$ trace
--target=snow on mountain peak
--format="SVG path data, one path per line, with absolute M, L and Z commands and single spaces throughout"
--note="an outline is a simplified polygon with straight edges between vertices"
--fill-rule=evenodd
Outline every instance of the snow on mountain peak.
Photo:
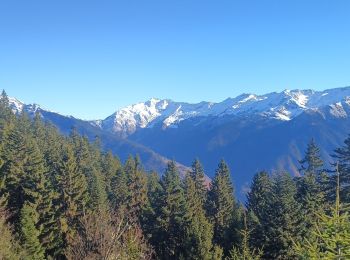
M 292 91 L 288 90 L 285 90 L 284 93 L 291 98 L 291 101 L 296 103 L 298 106 L 302 108 L 306 108 L 306 105 L 308 101 L 308 95 L 305 95 L 303 91 L 299 90 Z
M 339 118 L 348 116 L 350 108 L 350 87 L 330 89 L 324 91 L 302 90 L 285 90 L 281 92 L 274 92 L 262 95 L 250 94 L 243 94 L 233 98 L 228 98 L 221 102 L 202 102 L 193 104 L 182 102 L 176 102 L 169 99 L 164 99 L 152 98 L 146 102 L 142 102 L 124 107 L 105 119 L 92 121 L 90 123 L 101 128 L 120 134 L 122 136 L 127 136 L 133 133 L 140 128 L 151 128 L 155 126 L 165 128 L 176 128 L 180 122 L 191 118 L 210 117 L 214 117 L 219 118 L 224 117 L 257 115 L 278 120 L 285 121 L 291 120 L 305 111 L 310 110 L 316 111 L 322 108 L 328 110 L 331 116 Z M 49 111 L 41 109 L 37 104 L 26 105 L 20 101 L 14 98 L 9 98 L 11 109 L 17 114 L 23 111 L 33 114 L 37 111 Z
M 162 114 L 160 112 L 165 110 L 168 105 L 168 101 L 153 98 L 148 101 L 128 106 L 119 110 L 111 116 L 106 119 L 102 121 L 101 126 L 104 127 L 110 128 L 114 131 L 119 132 L 130 132 L 135 131 L 138 127 L 144 128 L 156 118 Z
M 256 95 L 252 94 L 247 94 L 249 95 L 238 102 L 240 103 L 244 103 L 250 100 L 256 100 Z
M 101 122 L 101 126 L 114 132 L 118 132 L 127 135 L 133 133 L 139 128 L 150 128 L 158 125 L 167 128 L 177 127 L 178 123 L 189 118 L 212 116 L 219 117 L 228 116 L 257 114 L 263 116 L 285 121 L 291 120 L 306 110 L 311 109 L 316 110 L 319 108 L 328 106 L 332 115 L 339 117 L 344 116 L 345 111 L 341 104 L 340 105 L 336 102 L 344 102 L 345 105 L 350 105 L 350 86 L 343 88 L 331 89 L 323 91 L 303 90 L 285 90 L 279 93 L 275 92 L 263 95 L 249 94 L 243 94 L 234 98 L 229 98 L 219 103 L 207 102 L 201 102 L 196 104 L 192 104 L 181 102 L 175 102 L 171 100 L 152 98 L 148 101 L 129 106 L 119 110 L 111 116 Z
M 335 117 L 339 118 L 343 118 L 347 117 L 347 114 L 341 102 L 336 102 L 338 103 L 332 104 L 330 106 L 330 113 Z
M 15 114 L 20 113 L 22 112 L 24 105 L 25 104 L 20 101 L 14 98 L 10 97 L 9 96 L 9 101 L 10 107 Z
M 17 99 L 12 97 L 8 97 L 10 107 L 12 110 L 14 114 L 19 114 L 23 112 L 24 111 L 29 114 L 33 115 L 38 111 L 45 111 L 49 112 L 58 113 L 47 109 L 44 109 L 39 105 L 35 103 L 31 104 L 26 104 L 22 102 Z

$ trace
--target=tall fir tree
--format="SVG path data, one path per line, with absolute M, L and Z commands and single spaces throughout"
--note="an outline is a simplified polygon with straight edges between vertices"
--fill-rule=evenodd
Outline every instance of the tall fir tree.
M 162 191 L 162 187 L 160 181 L 159 175 L 155 172 L 152 172 L 147 175 L 147 192 L 148 202 L 143 213 L 141 217 L 141 225 L 144 232 L 147 237 L 152 244 L 157 244 L 157 232 L 158 230 L 154 227 L 157 220 L 157 209 L 161 206 L 159 205 L 160 201 L 158 199 Z
M 326 194 L 325 196 L 327 176 L 324 170 L 324 163 L 321 157 L 319 148 L 313 139 L 312 139 L 307 148 L 304 159 L 300 161 L 301 165 L 301 171 L 302 175 L 296 179 L 297 187 L 298 191 L 297 198 L 300 203 L 301 209 L 301 213 L 303 217 L 302 226 L 302 236 L 305 237 L 310 234 L 310 230 L 314 227 L 315 221 L 316 216 L 326 209 L 324 207 L 320 207 L 320 205 L 325 205 Z
M 339 171 L 340 185 L 340 199 L 345 203 L 350 203 L 350 134 L 345 140 L 343 146 L 338 148 L 334 151 L 333 157 L 337 162 L 337 166 Z M 335 188 L 336 178 L 334 174 L 331 184 Z M 334 189 L 333 187 L 333 194 L 335 194 Z
M 199 196 L 201 200 L 202 205 L 204 206 L 207 198 L 207 194 L 208 188 L 206 184 L 205 176 L 203 168 L 199 160 L 197 159 L 196 158 L 192 165 L 191 171 L 190 172 L 190 176 L 193 180 L 195 184 L 195 189 Z
M 313 138 L 311 140 L 307 146 L 307 147 L 304 158 L 303 159 L 299 161 L 301 168 L 300 166 L 300 171 L 305 175 L 309 174 L 314 175 L 318 177 L 324 170 L 324 163 L 321 157 L 321 153 L 320 149 Z
M 24 250 L 20 244 L 21 244 L 17 236 L 14 235 L 12 226 L 8 223 L 8 213 L 4 207 L 0 206 L 0 235 L 1 233 L 0 240 L 0 259 L 8 260 L 16 260 L 25 259 L 26 257 Z
M 55 176 L 59 175 L 60 171 L 61 163 L 64 152 L 64 143 L 66 142 L 66 138 L 60 135 L 55 127 L 48 123 L 44 126 L 46 130 L 43 139 L 46 141 L 41 143 L 45 146 L 40 146 L 43 153 L 46 164 L 50 173 L 49 177 L 52 183 L 56 182 L 55 181 Z M 36 139 L 41 137 L 35 136 Z
M 44 259 L 44 250 L 41 245 L 39 239 L 40 231 L 36 228 L 36 224 L 38 220 L 38 215 L 35 209 L 29 204 L 25 203 L 22 208 L 20 216 L 21 230 L 21 237 L 23 245 L 28 255 L 25 259 L 39 260 Z
M 264 171 L 256 174 L 253 179 L 250 188 L 250 190 L 247 196 L 247 201 L 246 205 L 248 212 L 248 225 L 251 231 L 250 238 L 250 242 L 253 247 L 258 248 L 267 243 L 270 239 L 268 236 L 267 227 L 270 216 L 269 208 L 268 208 L 272 195 L 273 183 L 268 173 Z
M 179 174 L 174 161 L 169 162 L 161 181 L 162 190 L 158 199 L 158 203 L 159 207 L 157 211 L 158 218 L 156 223 L 157 233 L 157 244 L 154 245 L 158 256 L 162 259 L 178 259 L 182 257 L 184 252 L 183 243 L 185 239 L 185 231 L 184 227 L 185 215 L 185 200 L 183 188 L 182 188 Z
M 187 240 L 186 250 L 187 252 L 186 259 L 212 259 L 213 247 L 212 241 L 213 237 L 213 226 L 206 217 L 205 204 L 207 197 L 207 187 L 205 181 L 205 177 L 203 167 L 197 158 L 192 164 L 192 168 L 188 175 L 186 176 L 184 185 L 185 187 L 186 209 L 187 235 Z
M 49 173 L 44 161 L 43 156 L 34 140 L 30 140 L 27 145 L 27 152 L 28 157 L 24 165 L 25 176 L 22 183 L 24 199 L 32 208 L 36 210 L 38 216 L 38 220 L 36 226 L 40 232 L 39 237 L 40 242 L 47 255 L 56 256 L 61 253 L 62 239 L 60 235 L 58 222 L 56 219 L 58 212 L 58 208 L 53 203 L 53 201 L 57 200 L 58 196 L 53 187 L 48 175 Z
M 142 171 L 142 166 L 140 160 L 138 156 L 134 157 L 136 158 L 129 157 L 125 165 L 124 170 L 128 179 L 127 184 L 129 190 L 127 200 L 127 207 L 130 214 L 138 220 L 140 220 L 139 218 L 148 203 L 147 188 L 147 177 L 143 170 Z
M 211 184 L 210 189 L 208 193 L 208 199 L 207 208 L 208 214 L 211 220 L 214 225 L 214 242 L 219 245 L 223 248 L 226 254 L 231 247 L 233 243 L 238 242 L 233 238 L 237 236 L 236 235 L 233 226 L 237 221 L 238 215 L 238 207 L 235 200 L 234 193 L 234 189 L 230 177 L 230 172 L 228 167 L 226 163 L 222 160 L 219 164 L 214 178 Z
M 43 121 L 42 120 L 40 112 L 36 112 L 34 116 L 33 120 L 31 124 L 31 130 L 32 134 L 35 139 L 36 142 L 43 152 L 44 151 L 48 149 L 47 147 L 48 143 L 47 144 L 46 133 L 48 131 L 44 128 L 46 127 Z
M 87 184 L 85 176 L 79 168 L 71 146 L 68 144 L 62 149 L 64 152 L 60 166 L 59 173 L 56 177 L 56 182 L 55 184 L 59 193 L 60 209 L 60 222 L 61 230 L 64 236 L 65 243 L 69 245 L 74 239 L 75 234 L 79 229 L 79 218 L 84 214 L 88 201 Z
M 116 175 L 112 178 L 111 183 L 111 191 L 112 193 L 110 197 L 111 197 L 111 202 L 113 210 L 116 210 L 121 207 L 126 207 L 129 196 L 128 177 L 126 173 L 125 172 L 123 167 L 122 166 L 119 170 L 118 168 Z
M 268 202 L 267 209 L 270 215 L 265 224 L 267 228 L 265 236 L 269 239 L 263 244 L 264 256 L 267 259 L 293 259 L 296 257 L 295 252 L 293 249 L 293 241 L 297 240 L 301 238 L 301 229 L 300 227 L 302 219 L 300 211 L 300 206 L 296 199 L 297 190 L 296 185 L 291 176 L 287 173 L 280 173 L 274 177 L 274 183 L 271 197 Z
M 18 119 L 15 123 L 14 127 L 6 140 L 4 140 L 4 147 L 2 155 L 3 164 L 0 171 L 1 185 L 0 195 L 4 201 L 4 205 L 8 205 L 8 210 L 11 211 L 11 222 L 16 224 L 16 229 L 19 218 L 19 214 L 24 202 L 24 198 L 23 183 L 25 172 L 24 165 L 27 160 L 27 140 L 28 138 L 21 129 L 22 125 Z
M 202 191 L 196 187 L 196 183 L 192 176 L 186 176 L 185 181 L 185 189 L 186 211 L 185 219 L 186 223 L 186 236 L 185 255 L 186 259 L 197 259 L 210 260 L 212 257 L 212 252 L 213 246 L 212 242 L 213 234 L 213 227 L 206 217 L 203 202 L 203 193 L 199 192 Z
M 10 108 L 9 99 L 5 90 L 3 90 L 0 96 L 0 129 L 2 129 L 4 124 L 7 124 L 12 122 L 15 118 L 14 114 Z
M 147 190 L 148 194 L 149 202 L 153 210 L 157 207 L 157 202 L 158 197 L 162 191 L 162 186 L 160 182 L 160 178 L 157 172 L 151 172 L 147 177 L 147 186 L 148 186 Z
M 4 141 L 5 141 L 8 136 L 11 132 L 11 128 L 13 127 L 14 122 L 14 118 L 15 118 L 12 112 L 9 104 L 9 100 L 5 91 L 2 91 L 0 98 L 0 139 L 1 143 L 0 148 L 0 153 L 3 148 Z M 0 159 L 0 168 L 3 162 Z
M 90 146 L 87 138 L 84 138 L 84 142 L 89 148 L 89 158 L 90 164 L 88 170 L 89 174 L 86 175 L 88 180 L 89 186 L 89 193 L 90 201 L 89 203 L 92 210 L 103 210 L 103 211 L 107 210 L 109 206 L 108 203 L 108 199 L 107 186 L 105 177 L 103 173 L 102 165 L 102 161 L 100 141 L 98 137 L 96 137 L 94 142 Z
M 104 178 L 104 181 L 106 186 L 106 190 L 109 201 L 110 202 L 112 202 L 113 194 L 112 184 L 113 180 L 116 176 L 121 167 L 121 164 L 119 159 L 113 155 L 111 151 L 108 152 L 102 156 L 102 161 L 101 166 Z

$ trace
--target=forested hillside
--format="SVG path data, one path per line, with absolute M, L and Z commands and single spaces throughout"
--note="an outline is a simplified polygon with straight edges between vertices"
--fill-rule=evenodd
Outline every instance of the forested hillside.
M 312 139 L 300 164 L 300 177 L 293 178 L 289 173 L 282 171 L 278 173 L 259 172 L 254 177 L 244 206 L 236 200 L 230 170 L 224 160 L 220 161 L 209 188 L 206 184 L 204 171 L 199 161 L 194 159 L 191 170 L 181 179 L 175 162 L 169 162 L 164 173 L 146 172 L 136 154 L 123 162 L 110 152 L 101 152 L 98 136 L 93 143 L 73 129 L 68 137 L 59 134 L 56 128 L 42 121 L 38 113 L 33 120 L 24 113 L 18 116 L 12 114 L 6 93 L 2 93 L 0 103 L 0 259 L 199 259 L 216 260 L 245 259 L 249 260 L 270 259 L 348 259 L 350 255 L 350 222 L 349 218 L 350 188 L 350 136 L 332 155 L 337 164 L 326 170 L 317 145 Z

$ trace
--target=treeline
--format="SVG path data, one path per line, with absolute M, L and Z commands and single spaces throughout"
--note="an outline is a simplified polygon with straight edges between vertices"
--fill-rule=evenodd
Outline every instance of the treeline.
M 0 99 L 0 259 L 170 259 L 202 259 L 206 260 L 233 259 L 257 260 L 262 259 L 346 259 L 350 257 L 350 221 L 348 216 L 350 199 L 350 136 L 343 146 L 335 150 L 333 156 L 336 163 L 333 168 L 326 170 L 320 156 L 320 150 L 312 140 L 300 165 L 300 177 L 293 178 L 287 173 L 270 174 L 262 171 L 254 177 L 244 206 L 236 200 L 230 172 L 226 162 L 220 161 L 211 184 L 206 183 L 204 171 L 199 161 L 195 159 L 191 169 L 185 177 L 181 178 L 174 162 L 170 162 L 161 177 L 155 172 L 145 172 L 138 157 L 131 157 L 123 164 L 113 154 L 101 152 L 98 138 L 92 143 L 73 129 L 69 137 L 60 135 L 55 127 L 42 121 L 39 114 L 32 119 L 25 115 L 15 116 L 9 107 L 9 101 L 4 91 Z

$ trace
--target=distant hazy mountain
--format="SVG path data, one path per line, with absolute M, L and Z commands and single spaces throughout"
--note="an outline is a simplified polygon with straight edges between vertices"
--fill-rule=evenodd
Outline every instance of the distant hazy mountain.
M 280 93 L 271 93 L 264 95 L 244 94 L 234 98 L 229 98 L 219 103 L 203 102 L 196 104 L 192 104 L 167 100 L 154 99 L 123 108 L 105 119 L 87 122 L 68 117 L 64 117 L 52 112 L 42 110 L 43 117 L 53 122 L 63 131 L 67 131 L 71 125 L 78 125 L 82 133 L 102 135 L 107 147 L 115 145 L 120 148 L 113 150 L 123 156 L 126 152 L 147 151 L 146 161 L 152 161 L 153 168 L 159 162 L 159 158 L 170 158 L 188 166 L 196 156 L 201 160 L 209 176 L 213 176 L 217 164 L 221 158 L 225 159 L 231 167 L 233 178 L 239 191 L 243 191 L 245 186 L 249 183 L 253 174 L 261 169 L 272 170 L 280 170 L 284 169 L 294 174 L 298 174 L 298 161 L 302 156 L 307 144 L 311 138 L 315 138 L 323 150 L 323 156 L 327 163 L 332 159 L 328 156 L 335 147 L 339 146 L 350 132 L 350 87 L 322 91 L 304 90 L 286 90 Z M 12 100 L 14 110 L 23 109 L 30 111 L 40 108 L 36 105 L 29 105 L 17 104 Z

